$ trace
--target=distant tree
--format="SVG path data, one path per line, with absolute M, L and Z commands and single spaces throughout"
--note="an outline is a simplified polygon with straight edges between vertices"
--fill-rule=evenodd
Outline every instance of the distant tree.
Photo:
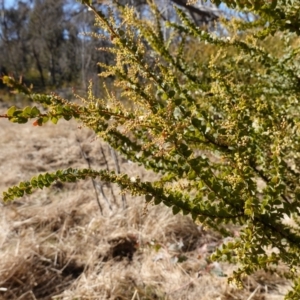
M 28 30 L 27 25 L 28 21 L 28 17 L 30 9 L 27 3 L 19 1 L 16 8 L 14 7 L 5 10 L 4 2 L 2 2 L 1 24 L 0 37 L 0 49 L 1 53 L 0 58 L 0 65 L 4 68 L 10 73 L 16 75 L 24 75 L 30 67 L 28 41 Z
M 6 9 L 3 0 L 0 29 L 0 47 L 1 51 L 0 64 L 11 74 L 18 77 L 22 76 L 26 82 L 33 82 L 35 87 L 45 88 L 47 85 L 58 86 L 66 82 L 76 82 L 80 79 L 84 90 L 88 78 L 94 78 L 101 68 L 96 66 L 98 61 L 107 63 L 112 60 L 112 55 L 108 53 L 101 53 L 93 50 L 100 47 L 106 47 L 109 43 L 92 38 L 81 33 L 96 32 L 101 33 L 100 29 L 95 27 L 92 13 L 77 4 L 75 0 L 62 1 L 48 0 L 16 1 Z M 185 8 L 197 24 L 205 26 L 212 24 L 217 20 L 220 12 L 214 5 L 197 7 L 188 5 L 182 0 L 166 1 L 156 0 L 157 5 L 161 6 L 161 17 L 165 20 L 176 20 L 177 16 L 173 7 L 174 4 Z M 132 0 L 128 2 L 136 7 L 145 18 L 151 15 L 147 0 Z M 101 9 L 113 8 L 111 0 L 95 3 Z M 127 4 L 126 0 L 120 3 Z

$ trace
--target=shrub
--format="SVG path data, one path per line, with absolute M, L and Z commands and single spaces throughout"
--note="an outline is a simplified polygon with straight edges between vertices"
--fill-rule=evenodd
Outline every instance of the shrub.
M 138 178 L 133 180 L 126 175 L 112 172 L 86 169 L 80 170 L 70 168 L 52 173 L 41 174 L 4 192 L 4 201 L 10 201 L 17 197 L 32 193 L 36 189 L 46 187 L 57 181 L 74 181 L 90 177 L 116 183 L 124 190 L 134 195 L 144 195 L 147 202 L 163 203 L 171 208 L 174 213 L 190 214 L 195 221 L 210 227 L 231 238 L 213 254 L 212 259 L 225 261 L 237 264 L 238 268 L 228 280 L 240 285 L 245 274 L 251 274 L 260 269 L 275 272 L 277 264 L 282 263 L 289 267 L 290 272 L 281 275 L 294 281 L 294 288 L 286 295 L 287 299 L 299 299 L 300 293 L 299 269 L 300 263 L 300 236 L 298 228 L 284 224 L 285 216 L 292 218 L 298 226 L 300 193 L 299 182 L 300 121 L 298 100 L 300 91 L 298 34 L 300 29 L 297 15 L 299 1 L 288 2 L 236 1 L 226 0 L 226 5 L 251 10 L 260 17 L 251 23 L 242 20 L 222 21 L 228 33 L 226 37 L 203 30 L 195 25 L 182 10 L 176 8 L 181 23 L 164 22 L 160 17 L 159 11 L 152 5 L 152 21 L 142 20 L 131 6 L 117 6 L 118 14 L 106 10 L 97 11 L 87 1 L 83 1 L 94 11 L 97 25 L 105 31 L 99 38 L 111 39 L 111 46 L 100 50 L 112 53 L 115 57 L 115 65 L 101 64 L 102 77 L 114 78 L 115 90 L 106 90 L 107 98 L 99 99 L 93 95 L 91 82 L 87 98 L 80 104 L 67 101 L 55 95 L 34 94 L 27 88 L 7 76 L 3 78 L 5 83 L 25 94 L 33 101 L 45 107 L 45 112 L 36 106 L 20 109 L 13 106 L 2 117 L 12 122 L 23 123 L 34 118 L 33 126 L 41 126 L 50 120 L 55 124 L 62 118 L 69 120 L 73 118 L 93 131 L 128 159 L 156 172 L 159 180 L 152 182 L 145 182 Z M 239 236 L 234 236 L 228 224 L 238 225 L 240 229 Z M 162 26 L 169 26 L 170 38 L 166 41 Z M 275 42 L 278 47 L 278 52 L 271 48 Z M 200 53 L 208 48 L 210 55 Z

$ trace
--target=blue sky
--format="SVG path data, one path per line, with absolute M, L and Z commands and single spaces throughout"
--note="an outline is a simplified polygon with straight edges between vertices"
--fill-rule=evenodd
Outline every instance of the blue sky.
M 6 8 L 10 7 L 14 4 L 15 0 L 1 0 L 0 3 L 2 4 L 4 2 L 5 9 Z

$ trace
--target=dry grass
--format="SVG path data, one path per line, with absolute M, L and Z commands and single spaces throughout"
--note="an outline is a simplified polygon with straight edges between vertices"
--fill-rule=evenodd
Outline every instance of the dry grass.
M 150 206 L 146 208 L 143 199 L 127 197 L 127 209 L 123 209 L 119 190 L 106 184 L 102 186 L 109 203 L 104 200 L 103 195 L 98 193 L 103 209 L 103 216 L 99 210 L 91 180 L 73 184 L 57 184 L 47 190 L 42 190 L 11 203 L 0 206 L 0 299 L 137 299 L 215 299 L 224 300 L 235 299 L 270 300 L 281 299 L 288 286 L 284 281 L 274 275 L 259 273 L 245 280 L 245 289 L 241 291 L 227 285 L 226 278 L 221 276 L 222 272 L 230 274 L 232 267 L 226 265 L 210 264 L 207 259 L 212 250 L 222 242 L 221 238 L 196 226 L 189 218 L 179 215 L 173 216 L 168 209 L 162 206 Z M 87 130 L 77 128 L 75 123 L 62 121 L 56 126 L 33 127 L 31 124 L 21 125 L 12 124 L 5 120 L 0 120 L 1 145 L 0 152 L 0 192 L 9 187 L 38 173 L 69 167 L 87 167 L 87 162 L 82 156 L 81 149 L 89 157 L 93 168 L 114 168 L 114 162 L 111 157 L 109 148 L 98 140 Z M 151 180 L 153 174 L 119 158 L 121 169 L 135 176 Z M 108 161 L 107 165 L 100 148 Z

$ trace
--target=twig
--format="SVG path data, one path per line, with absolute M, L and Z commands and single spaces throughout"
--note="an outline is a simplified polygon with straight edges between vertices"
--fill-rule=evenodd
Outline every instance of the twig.
M 105 153 L 103 148 L 101 144 L 100 145 L 100 149 L 103 159 L 104 157 L 104 162 L 106 166 L 107 171 L 110 171 L 108 161 L 107 161 Z M 117 203 L 116 197 L 113 191 L 113 187 L 111 183 L 108 183 L 111 191 L 111 194 L 113 201 L 114 204 L 118 204 Z
M 247 300 L 251 300 L 253 298 L 260 287 L 260 286 L 259 284 L 256 288 L 251 294 L 248 298 Z
M 86 161 L 88 165 L 88 168 L 91 169 L 91 166 L 90 159 L 83 150 L 80 142 L 78 138 L 76 138 L 77 141 L 79 145 L 82 156 Z M 95 193 L 96 198 L 99 209 L 100 209 L 101 215 L 103 215 L 103 211 L 99 198 L 96 187 L 96 183 L 94 179 L 92 179 L 93 186 Z
M 102 155 L 104 159 L 104 162 L 106 166 L 107 171 L 109 171 L 109 165 L 107 160 L 106 157 L 105 153 L 101 144 L 100 145 L 100 150 Z
M 137 294 L 137 289 L 135 289 L 135 291 L 131 299 L 132 300 L 134 300 Z
M 172 291 L 168 292 L 168 294 L 172 294 L 179 291 L 180 290 L 187 287 L 192 284 L 195 280 L 193 277 L 191 280 L 183 285 Z
M 112 210 L 112 207 L 109 200 L 106 196 L 103 189 L 103 185 L 98 183 L 96 183 L 96 185 L 98 188 L 102 196 L 107 203 L 110 210 Z
M 25 296 L 30 295 L 33 300 L 37 300 L 33 292 L 32 291 L 31 289 L 30 291 L 28 291 L 20 296 L 17 300 L 23 299 L 24 297 Z M 26 299 L 28 299 L 27 297 Z
M 115 164 L 116 172 L 118 174 L 120 174 L 120 167 L 117 156 L 115 151 L 112 147 L 108 147 L 110 148 L 111 155 L 113 159 Z M 127 205 L 126 200 L 126 196 L 123 194 L 121 195 L 122 199 L 123 209 L 126 209 Z

